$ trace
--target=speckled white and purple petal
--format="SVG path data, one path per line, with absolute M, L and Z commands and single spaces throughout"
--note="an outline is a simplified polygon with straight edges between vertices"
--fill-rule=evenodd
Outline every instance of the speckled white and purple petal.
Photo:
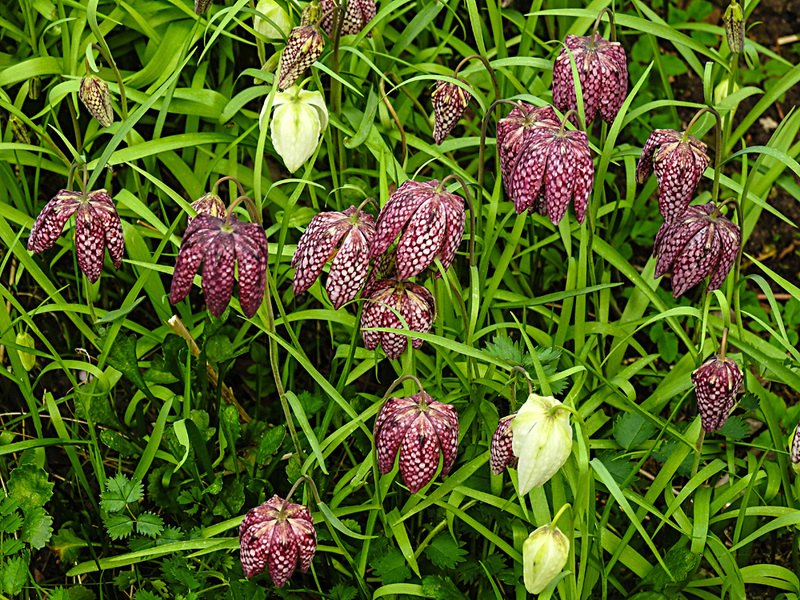
M 507 466 L 512 466 L 516 464 L 517 459 L 512 450 L 513 432 L 511 425 L 516 414 L 516 412 L 501 419 L 492 437 L 490 445 L 490 468 L 492 473 L 496 475 L 500 474 Z
M 76 216 L 76 226 L 75 241 L 78 266 L 90 282 L 95 283 L 101 275 L 105 248 L 105 241 L 103 225 L 96 213 L 88 203 L 82 203 L 78 208 Z
M 411 217 L 398 243 L 396 256 L 398 273 L 399 278 L 406 279 L 418 274 L 428 267 L 440 252 L 443 245 L 447 222 L 443 204 L 438 194 L 430 194 L 428 198 L 421 204 Z
M 374 258 L 384 253 L 395 240 L 408 221 L 421 204 L 428 199 L 436 186 L 439 182 L 435 180 L 428 182 L 418 182 L 411 180 L 407 180 L 395 191 L 382 209 L 378 217 L 376 225 L 376 232 L 370 248 L 370 257 Z
M 429 420 L 437 434 L 442 455 L 443 464 L 441 473 L 444 477 L 449 473 L 457 458 L 459 425 L 457 413 L 452 405 L 445 404 L 435 401 L 429 404 L 428 415 Z
M 369 243 L 362 227 L 351 227 L 332 263 L 326 284 L 326 289 L 334 309 L 338 309 L 346 303 L 354 299 L 365 282 L 369 269 Z
M 233 292 L 235 261 L 235 255 L 233 235 L 228 232 L 221 232 L 205 250 L 202 278 L 202 287 L 209 312 L 216 317 L 220 317 L 228 306 Z
M 81 203 L 81 193 L 61 189 L 56 196 L 47 203 L 34 222 L 28 240 L 27 249 L 35 253 L 42 252 L 52 247 L 56 240 L 60 236 L 66 222 L 75 211 Z
M 431 423 L 425 413 L 418 413 L 417 417 L 412 423 L 403 439 L 399 457 L 399 470 L 402 478 L 411 493 L 416 493 L 433 479 L 440 461 L 440 450 L 438 437 Z
M 566 213 L 569 202 L 572 196 L 576 181 L 575 174 L 578 162 L 577 158 L 571 150 L 569 142 L 564 138 L 557 138 L 552 141 L 549 151 L 546 168 L 545 193 L 549 218 L 552 224 L 557 225 Z
M 708 227 L 704 227 L 691 238 L 683 249 L 675 258 L 672 268 L 672 274 L 673 297 L 678 297 L 707 277 L 716 267 L 719 261 L 721 246 L 720 240 Z

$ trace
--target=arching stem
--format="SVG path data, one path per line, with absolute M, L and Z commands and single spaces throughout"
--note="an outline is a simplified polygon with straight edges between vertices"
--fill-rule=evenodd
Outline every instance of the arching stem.
M 216 193 L 218 188 L 223 182 L 227 181 L 231 181 L 235 182 L 239 192 L 239 196 L 245 196 L 245 192 L 243 186 L 239 181 L 239 180 L 231 176 L 226 176 L 221 178 L 216 181 L 212 188 L 212 193 Z
M 720 343 L 720 357 L 725 358 L 727 347 L 728 337 L 729 331 L 726 326 L 723 330 L 722 339 Z
M 244 202 L 247 208 L 251 218 L 255 223 L 262 224 L 262 219 L 253 200 L 246 196 L 243 195 L 236 198 L 229 206 L 226 212 L 225 223 L 225 227 L 229 227 L 231 217 L 235 208 L 239 203 Z
M 576 116 L 578 121 L 580 120 L 580 116 L 577 110 L 570 109 L 564 116 L 561 122 L 560 128 L 559 129 L 558 136 L 563 136 L 566 125 L 567 122 L 572 115 Z
M 515 365 L 512 367 L 512 371 L 518 371 L 524 375 L 529 391 L 529 395 L 533 395 L 533 388 L 532 383 L 529 376 L 527 372 L 524 368 L 519 365 Z
M 591 37 L 590 47 L 594 47 L 597 32 L 603 15 L 607 13 L 610 22 L 611 30 L 610 41 L 616 42 L 616 31 L 613 11 L 609 7 L 605 7 L 598 15 L 595 21 L 592 32 Z
M 473 54 L 462 59 L 455 69 L 453 74 L 453 78 L 457 78 L 459 72 L 463 65 L 472 59 L 476 59 L 480 60 L 490 75 L 495 93 L 495 98 L 496 100 L 500 98 L 499 86 L 494 69 L 491 66 L 487 58 L 477 54 Z

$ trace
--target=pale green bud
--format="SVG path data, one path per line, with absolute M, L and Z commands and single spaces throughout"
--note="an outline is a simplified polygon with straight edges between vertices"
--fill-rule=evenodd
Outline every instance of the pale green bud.
M 519 481 L 520 494 L 525 494 L 535 487 L 543 485 L 562 467 L 571 453 L 572 445 L 572 431 L 569 420 L 569 412 L 562 408 L 562 403 L 554 398 L 531 394 L 518 412 L 512 423 L 513 438 L 512 451 L 519 460 L 517 468 Z
M 730 49 L 732 53 L 739 54 L 744 53 L 744 48 L 745 30 L 743 13 L 740 5 L 735 0 L 730 3 L 723 16 L 727 41 Z
M 567 561 L 569 550 L 569 541 L 559 528 L 548 524 L 533 531 L 523 544 L 523 567 L 524 583 L 527 591 L 533 594 L 537 594 L 544 590 L 563 569 Z
M 323 95 L 317 91 L 300 90 L 294 85 L 285 92 L 277 93 L 273 102 L 275 106 L 270 126 L 273 146 L 283 160 L 288 170 L 294 174 L 316 151 L 321 132 L 328 126 L 328 114 Z M 266 101 L 260 117 L 261 128 L 265 126 L 267 102 Z
M 20 350 L 19 349 L 18 354 L 21 362 L 26 371 L 30 371 L 35 366 L 36 358 L 34 354 Z M 35 342 L 33 337 L 27 332 L 19 332 L 16 337 L 16 343 L 18 346 L 35 349 Z
M 254 17 L 254 27 L 257 32 L 268 39 L 275 40 L 281 40 L 286 38 L 291 30 L 293 25 L 290 17 L 283 7 L 274 0 L 260 0 L 256 6 L 256 10 L 264 15 L 269 21 L 259 16 Z

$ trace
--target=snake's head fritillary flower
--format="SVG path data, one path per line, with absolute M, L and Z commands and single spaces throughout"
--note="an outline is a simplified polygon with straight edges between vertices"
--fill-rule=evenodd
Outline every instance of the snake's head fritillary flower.
M 460 196 L 448 192 L 438 180 L 423 182 L 407 180 L 394 192 L 379 214 L 376 227 L 376 234 L 371 247 L 371 257 L 376 257 L 384 253 L 400 234 L 396 257 L 398 277 L 403 279 L 417 275 L 439 258 L 445 270 L 452 264 L 464 233 L 465 215 L 464 201 Z
M 291 32 L 281 56 L 279 75 L 277 86 L 280 92 L 288 89 L 303 73 L 309 67 L 321 56 L 324 48 L 324 38 L 322 32 L 315 23 L 294 28 Z
M 378 280 L 371 284 L 363 296 L 365 300 L 360 323 L 365 346 L 369 350 L 374 350 L 380 345 L 389 359 L 394 360 L 404 352 L 407 346 L 407 336 L 398 334 L 364 330 L 370 328 L 381 328 L 403 329 L 402 323 L 393 310 L 398 312 L 403 317 L 410 331 L 428 333 L 431 329 L 435 314 L 435 305 L 433 295 L 424 287 L 408 281 L 390 278 Z M 422 345 L 422 339 L 412 338 L 412 348 L 419 349 Z
M 260 126 L 264 128 L 269 106 L 273 105 L 272 119 L 270 123 L 271 139 L 273 146 L 283 160 L 288 170 L 294 174 L 316 151 L 321 133 L 325 130 L 328 124 L 328 112 L 322 92 L 303 90 L 295 86 L 284 92 L 275 93 L 274 99 L 265 100 L 259 120 Z
M 668 272 L 672 273 L 673 297 L 677 298 L 709 276 L 708 292 L 718 289 L 725 280 L 736 259 L 741 241 L 740 228 L 726 217 L 715 211 L 715 204 L 708 204 L 687 207 L 682 216 L 671 223 L 665 222 L 659 230 L 654 248 L 654 255 L 658 255 L 655 270 L 656 279 Z
M 743 382 L 743 373 L 736 362 L 726 357 L 715 355 L 706 360 L 700 367 L 693 372 L 691 378 L 695 388 L 702 426 L 707 433 L 718 430 L 724 425 L 735 402 L 735 398 Z
M 369 260 L 370 244 L 375 233 L 374 218 L 352 206 L 343 212 L 326 212 L 315 215 L 298 242 L 291 264 L 295 269 L 293 284 L 293 290 L 296 296 L 308 290 L 320 275 L 325 264 L 333 258 L 326 286 L 329 297 L 335 309 L 354 299 L 366 280 L 369 270 Z
M 199 214 L 207 214 L 216 217 L 224 217 L 226 210 L 226 208 L 220 196 L 212 192 L 205 194 L 200 198 L 191 204 L 192 208 Z M 193 221 L 194 217 L 189 217 L 187 225 Z
M 490 469 L 493 474 L 498 475 L 508 466 L 516 467 L 518 459 L 514 454 L 512 449 L 513 433 L 511 426 L 516 414 L 516 412 L 501 419 L 496 430 L 491 439 L 490 452 Z
M 637 165 L 636 174 L 638 183 L 644 183 L 651 172 L 655 171 L 660 191 L 659 196 L 659 211 L 665 221 L 670 222 L 681 216 L 690 202 L 695 189 L 710 160 L 707 154 L 707 145 L 690 135 L 669 129 L 659 129 L 653 131 L 646 142 Z
M 540 594 L 563 569 L 567 562 L 570 544 L 568 539 L 559 528 L 551 523 L 534 530 L 523 544 L 523 567 L 524 583 L 527 591 L 533 594 Z
M 212 4 L 212 0 L 195 0 L 194 5 L 194 10 L 197 15 L 201 15 L 205 13 Z
M 316 551 L 317 539 L 312 517 L 309 510 L 306 506 L 285 501 L 275 494 L 270 500 L 248 512 L 241 523 L 239 530 L 240 552 L 241 563 L 246 577 L 252 578 L 267 568 L 275 587 L 282 587 L 293 574 L 299 562 L 301 572 L 307 572 Z
M 31 139 L 26 125 L 19 117 L 13 114 L 9 114 L 9 118 L 8 120 L 11 131 L 15 141 L 21 144 L 31 144 Z
M 789 441 L 789 454 L 792 468 L 796 473 L 800 474 L 800 424 L 799 422 Z
M 102 79 L 92 74 L 88 74 L 80 81 L 79 97 L 89 112 L 98 122 L 103 127 L 108 127 L 114 122 L 114 116 L 108 84 Z
M 187 227 L 176 261 L 170 293 L 170 301 L 173 305 L 184 299 L 190 291 L 195 273 L 203 261 L 202 286 L 209 312 L 216 317 L 220 317 L 228 306 L 233 292 L 235 266 L 238 260 L 239 286 L 239 298 L 242 311 L 249 319 L 255 314 L 262 302 L 265 293 L 267 258 L 267 239 L 263 228 L 260 224 L 243 222 L 232 215 L 228 224 L 223 218 L 199 213 Z
M 123 231 L 121 222 L 111 198 L 106 190 L 96 190 L 85 194 L 75 191 L 61 190 L 44 208 L 35 221 L 28 242 L 28 250 L 38 254 L 52 247 L 70 216 L 76 213 L 76 227 L 75 240 L 78 266 L 90 282 L 94 283 L 99 279 L 102 269 L 104 252 L 106 247 L 116 269 L 121 266 L 124 249 Z
M 283 7 L 275 0 L 259 0 L 255 10 L 265 16 L 254 16 L 254 28 L 258 33 L 271 40 L 281 40 L 286 38 L 292 27 L 292 21 L 289 15 Z
M 434 113 L 434 124 L 433 135 L 435 143 L 440 145 L 457 124 L 469 104 L 471 97 L 470 92 L 450 81 L 438 81 L 431 97 Z
M 383 475 L 391 471 L 399 450 L 399 472 L 412 494 L 432 481 L 441 460 L 442 464 L 441 476 L 447 475 L 455 462 L 457 453 L 459 425 L 457 414 L 453 406 L 435 401 L 424 391 L 407 398 L 391 398 L 385 403 L 376 419 L 374 433 L 379 470 Z
M 569 412 L 561 407 L 562 403 L 553 397 L 545 397 L 531 394 L 511 422 L 513 454 L 519 459 L 517 470 L 519 479 L 520 494 L 527 494 L 530 490 L 547 482 L 563 465 L 571 453 L 572 447 L 572 430 L 569 418 Z
M 553 72 L 553 104 L 560 110 L 565 111 L 578 109 L 572 69 L 568 49 L 572 52 L 580 81 L 587 127 L 594 119 L 598 112 L 605 123 L 612 124 L 627 96 L 628 72 L 626 55 L 623 47 L 617 42 L 610 42 L 599 35 L 591 36 L 566 35 L 565 44 L 555 61 Z
M 536 109 L 529 105 L 514 108 L 507 118 L 499 120 L 497 137 L 500 155 L 501 171 L 506 191 L 513 201 L 518 214 L 528 210 L 548 216 L 552 224 L 557 225 L 566 213 L 569 202 L 573 200 L 576 216 L 579 222 L 583 222 L 594 179 L 594 169 L 586 133 L 578 130 L 566 130 L 560 126 L 551 107 Z
M 341 31 L 341 35 L 354 35 L 360 33 L 372 19 L 376 16 L 377 12 L 376 4 L 375 0 L 347 0 L 347 5 L 343 20 Z M 321 24 L 328 36 L 332 38 L 334 34 L 333 30 L 334 14 L 332 9 L 340 3 L 333 3 L 333 0 L 321 0 L 320 5 L 320 11 L 324 16 Z M 365 37 L 371 37 L 371 31 Z

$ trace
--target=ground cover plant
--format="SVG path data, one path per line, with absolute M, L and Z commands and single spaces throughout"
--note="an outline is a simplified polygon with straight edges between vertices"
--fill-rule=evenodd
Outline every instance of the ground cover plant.
M 0 294 L 0 595 L 12 597 L 88 600 L 95 598 L 482 598 L 795 598 L 799 597 L 800 453 L 800 263 L 799 12 L 796 2 L 709 3 L 507 0 L 311 0 L 137 0 L 19 0 L 0 14 Z

